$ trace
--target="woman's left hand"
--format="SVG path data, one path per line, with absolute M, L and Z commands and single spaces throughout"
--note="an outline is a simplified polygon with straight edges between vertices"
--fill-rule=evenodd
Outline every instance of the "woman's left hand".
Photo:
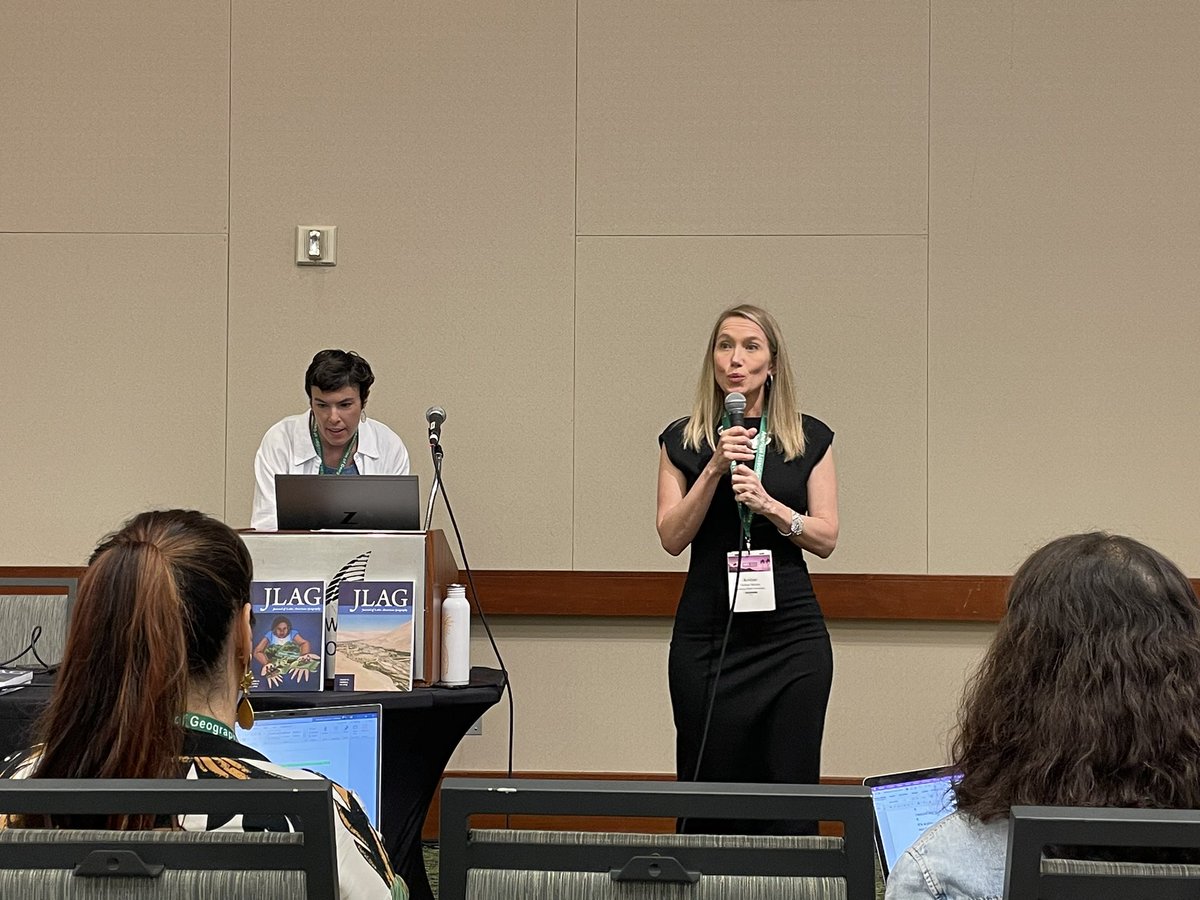
M 762 515 L 766 515 L 776 502 L 765 490 L 759 478 L 751 468 L 745 465 L 739 465 L 732 474 L 732 485 L 735 498 L 738 502 L 746 505 L 752 512 Z

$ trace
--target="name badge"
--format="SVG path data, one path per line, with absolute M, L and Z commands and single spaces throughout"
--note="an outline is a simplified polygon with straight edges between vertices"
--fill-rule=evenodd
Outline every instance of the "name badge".
M 736 613 L 749 612 L 774 611 L 776 607 L 774 586 L 772 553 L 768 550 L 752 550 L 741 553 L 733 552 L 727 554 L 728 591 L 731 607 Z M 739 557 L 741 570 L 739 575 Z

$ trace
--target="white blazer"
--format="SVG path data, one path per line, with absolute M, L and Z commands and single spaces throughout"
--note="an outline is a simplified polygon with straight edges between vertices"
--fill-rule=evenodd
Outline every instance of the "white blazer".
M 277 520 L 274 475 L 279 474 L 319 474 L 320 461 L 313 446 L 309 424 L 309 412 L 285 418 L 271 427 L 264 435 L 255 457 L 255 492 L 250 526 L 257 530 L 278 530 Z M 373 420 L 364 418 L 358 428 L 358 443 L 353 462 L 361 475 L 406 475 L 409 471 L 409 455 L 403 442 L 389 427 Z

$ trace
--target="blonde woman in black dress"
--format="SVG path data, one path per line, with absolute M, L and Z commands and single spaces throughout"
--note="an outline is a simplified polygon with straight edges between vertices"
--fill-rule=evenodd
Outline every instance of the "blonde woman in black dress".
M 692 414 L 669 425 L 661 434 L 656 525 L 663 547 L 674 556 L 691 546 L 688 574 L 676 614 L 670 650 L 669 679 L 676 734 L 677 776 L 681 780 L 763 783 L 816 783 L 819 779 L 822 736 L 832 674 L 832 655 L 828 633 L 809 578 L 804 551 L 826 558 L 834 551 L 838 536 L 837 486 L 832 449 L 833 432 L 820 420 L 800 413 L 785 345 L 774 317 L 760 308 L 742 304 L 720 314 L 706 349 Z M 685 830 L 702 833 L 804 833 L 813 823 L 690 820 Z M 755 559 L 755 573 L 742 571 L 736 603 L 731 603 L 727 574 L 738 565 L 739 550 Z M 733 425 L 724 414 L 724 398 L 735 391 L 746 397 L 745 426 Z

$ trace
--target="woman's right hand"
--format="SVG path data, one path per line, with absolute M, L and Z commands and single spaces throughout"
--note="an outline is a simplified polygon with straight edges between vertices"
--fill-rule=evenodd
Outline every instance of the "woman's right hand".
M 721 432 L 713 455 L 707 466 L 717 475 L 723 475 L 730 471 L 730 463 L 751 464 L 756 456 L 751 448 L 751 441 L 758 432 L 755 428 L 748 429 L 741 426 L 733 426 Z

